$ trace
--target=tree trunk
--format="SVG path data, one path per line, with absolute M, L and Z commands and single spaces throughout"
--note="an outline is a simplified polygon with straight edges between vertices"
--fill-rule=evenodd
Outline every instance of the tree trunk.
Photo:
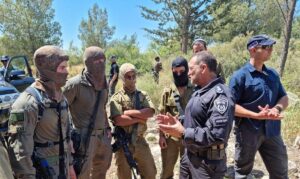
M 281 55 L 280 60 L 280 66 L 279 73 L 282 78 L 283 74 L 287 58 L 288 54 L 289 44 L 291 36 L 292 26 L 294 14 L 296 3 L 297 0 L 291 0 L 290 3 L 290 7 L 287 3 L 288 10 L 287 11 L 287 16 L 285 17 L 286 21 L 284 33 L 284 44 Z

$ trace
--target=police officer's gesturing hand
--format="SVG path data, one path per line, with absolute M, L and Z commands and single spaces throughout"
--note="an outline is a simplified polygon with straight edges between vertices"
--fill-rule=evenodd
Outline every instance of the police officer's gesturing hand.
M 158 115 L 156 119 L 159 125 L 159 129 L 165 133 L 166 133 L 174 137 L 175 137 L 179 138 L 183 136 L 185 128 L 184 130 L 184 128 L 180 122 L 177 117 L 173 117 L 172 115 L 168 114 L 166 115 Z

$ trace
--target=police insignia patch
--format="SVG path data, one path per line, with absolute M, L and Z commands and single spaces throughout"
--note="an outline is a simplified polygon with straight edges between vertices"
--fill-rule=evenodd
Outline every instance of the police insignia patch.
M 227 98 L 220 96 L 222 97 L 218 97 L 214 102 L 214 103 L 215 108 L 220 112 L 218 113 L 224 114 L 226 111 L 228 107 L 228 99 L 225 99 Z
M 216 92 L 220 94 L 224 92 L 222 88 L 220 86 L 216 86 L 215 88 Z

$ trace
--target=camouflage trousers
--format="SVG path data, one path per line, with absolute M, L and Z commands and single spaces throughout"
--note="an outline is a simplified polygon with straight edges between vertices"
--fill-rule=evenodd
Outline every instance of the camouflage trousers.
M 6 150 L 4 146 L 3 147 L 1 140 L 0 143 L 0 178 L 11 179 L 13 179 L 13 174 L 9 160 L 9 158 Z
M 163 149 L 161 149 L 162 165 L 162 170 L 160 178 L 163 179 L 168 179 L 173 178 L 174 174 L 174 168 L 177 161 L 179 154 L 181 158 L 184 153 L 184 147 L 181 139 L 176 139 L 176 140 L 170 137 L 168 137 L 166 138 L 167 148 Z
M 77 179 L 105 179 L 107 170 L 108 170 L 111 164 L 112 155 L 111 144 L 111 138 L 108 138 L 108 137 L 105 131 L 101 130 L 94 130 L 92 133 L 90 140 L 89 147 L 87 153 L 87 159 L 83 166 L 80 174 Z
M 156 173 L 157 173 L 155 165 L 153 156 L 152 155 L 148 144 L 144 138 L 142 137 L 138 137 L 135 145 L 129 144 L 129 149 L 131 152 L 135 161 L 137 162 L 138 167 L 141 178 L 150 179 L 155 179 Z M 116 152 L 115 156 L 116 160 L 117 170 L 118 179 L 131 179 L 132 174 L 126 158 L 124 153 L 122 149 L 120 149 Z

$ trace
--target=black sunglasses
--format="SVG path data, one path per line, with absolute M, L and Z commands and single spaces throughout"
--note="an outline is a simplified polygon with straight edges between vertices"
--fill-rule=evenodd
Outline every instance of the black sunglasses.
M 258 48 L 265 49 L 269 49 L 273 48 L 273 45 L 262 45 L 260 46 L 255 47 Z

